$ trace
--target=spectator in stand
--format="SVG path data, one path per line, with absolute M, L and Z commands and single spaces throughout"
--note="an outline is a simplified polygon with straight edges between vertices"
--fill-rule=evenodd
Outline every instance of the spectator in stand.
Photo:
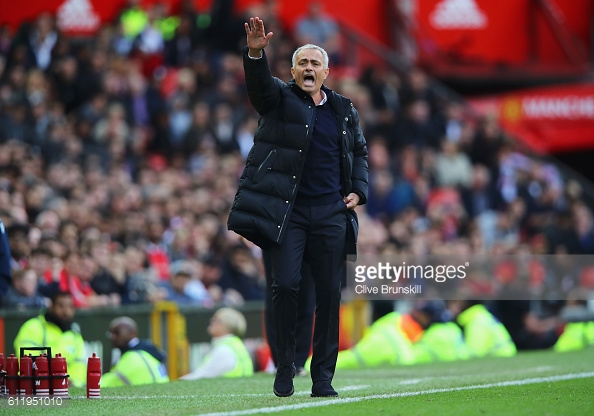
M 172 143 L 170 143 L 170 148 L 177 150 L 181 148 L 183 140 L 192 124 L 192 104 L 196 97 L 196 83 L 194 75 L 189 68 L 183 68 L 177 74 L 177 87 L 167 99 L 167 108 L 169 119 L 171 133 Z
M 170 279 L 166 281 L 160 282 L 158 286 L 162 290 L 161 299 L 163 300 L 172 301 L 180 305 L 188 305 L 195 304 L 195 301 L 186 292 L 186 287 L 192 278 L 191 271 L 181 268 L 173 273 Z
M 183 139 L 182 150 L 187 156 L 197 155 L 203 152 L 205 148 L 216 146 L 216 137 L 211 122 L 211 111 L 209 105 L 203 101 L 198 101 L 193 105 L 192 112 L 192 122 L 188 130 Z
M 594 219 L 591 210 L 582 202 L 581 202 L 574 205 L 573 210 L 573 214 L 575 234 L 577 236 L 579 243 L 579 249 L 581 254 L 594 254 Z
M 74 56 L 67 56 L 55 62 L 53 66 L 53 84 L 57 94 L 60 96 L 61 100 L 64 104 L 64 109 L 65 113 L 69 113 L 81 105 L 86 95 L 86 90 L 87 86 L 83 83 L 82 75 L 79 68 L 80 63 Z
M 483 165 L 476 165 L 472 166 L 472 181 L 470 187 L 461 190 L 461 194 L 466 212 L 472 219 L 487 211 L 497 209 L 499 201 L 497 195 L 496 189 L 491 178 L 489 170 Z
M 2 307 L 16 310 L 33 309 L 40 309 L 48 305 L 47 299 L 39 294 L 37 289 L 38 281 L 36 272 L 32 269 L 15 270 L 12 277 L 13 281 L 7 292 L 1 299 L 0 304 Z
M 49 13 L 42 13 L 37 18 L 34 26 L 29 34 L 28 43 L 28 60 L 30 67 L 34 66 L 42 70 L 47 70 L 52 62 L 52 52 L 58 41 L 58 34 L 55 29 L 55 21 Z
M 52 261 L 52 256 L 51 252 L 47 248 L 38 246 L 38 247 L 32 250 L 29 263 L 29 267 L 33 270 L 38 277 L 44 276 L 47 270 L 51 269 Z
M 402 179 L 397 179 L 388 169 L 379 169 L 371 174 L 372 179 L 371 182 L 366 210 L 370 216 L 387 222 L 399 214 L 405 209 L 416 204 L 416 200 L 413 187 L 409 182 Z
M 239 125 L 236 136 L 236 140 L 239 147 L 240 152 L 242 156 L 243 160 L 247 160 L 248 155 L 251 148 L 253 144 L 253 138 L 258 125 L 258 119 L 252 115 L 247 115 L 243 121 Z
M 294 36 L 296 43 L 301 44 L 313 44 L 318 45 L 327 51 L 330 60 L 330 64 L 335 66 L 343 63 L 340 51 L 340 29 L 337 21 L 332 17 L 324 13 L 322 1 L 310 1 L 306 14 L 298 18 L 296 22 Z
M 28 236 L 30 228 L 28 224 L 16 223 L 4 229 L 10 248 L 9 252 L 11 256 L 10 262 L 12 269 L 22 269 L 28 266 L 30 254 L 30 246 L 28 242 Z
M 394 134 L 394 138 L 389 144 L 389 148 L 392 153 L 405 147 L 411 145 L 415 147 L 419 150 L 426 149 L 437 149 L 443 133 L 442 129 L 432 118 L 429 102 L 424 99 L 415 99 L 405 107 L 403 117 L 398 120 Z
M 471 159 L 474 164 L 480 164 L 486 166 L 493 175 L 495 181 L 498 177 L 498 169 L 500 153 L 504 146 L 505 140 L 500 126 L 497 119 L 493 116 L 488 116 L 480 120 L 479 128 L 470 146 L 469 152 Z
M 466 189 L 471 185 L 472 177 L 472 166 L 468 156 L 460 151 L 457 143 L 447 140 L 442 140 L 442 152 L 437 155 L 435 161 L 435 176 L 437 185 L 443 187 L 452 187 Z
M 225 103 L 218 103 L 214 109 L 214 123 L 213 127 L 217 141 L 217 154 L 222 155 L 237 152 L 239 148 L 236 138 L 236 127 L 233 118 L 233 110 L 229 104 Z
M 134 71 L 128 76 L 129 87 L 129 91 L 124 100 L 127 114 L 128 114 L 131 126 L 135 128 L 146 129 L 151 128 L 158 112 L 165 110 L 165 102 L 158 91 L 152 86 L 148 82 L 139 72 Z
M 154 73 L 163 63 L 163 53 L 165 46 L 165 40 L 158 24 L 160 18 L 162 18 L 162 7 L 158 4 L 154 4 L 147 10 L 147 22 L 134 41 L 134 47 L 132 51 L 133 56 L 140 59 L 143 74 L 147 77 L 151 77 Z
M 401 104 L 400 94 L 401 80 L 397 73 L 390 69 L 373 66 L 369 66 L 364 72 L 361 81 L 362 85 L 366 86 L 370 93 L 372 105 L 377 112 L 379 126 L 376 130 L 371 132 L 370 136 L 377 134 L 389 134 L 390 126 L 395 123 L 397 115 L 400 110 Z
M 60 240 L 64 243 L 69 250 L 76 250 L 79 246 L 79 230 L 77 224 L 71 220 L 67 219 L 60 222 L 59 229 L 59 236 Z
M 126 5 L 120 14 L 118 19 L 121 23 L 123 28 L 123 33 L 127 39 L 135 39 L 142 31 L 148 22 L 148 16 L 145 10 L 140 6 L 141 0 L 127 0 Z
M 165 229 L 163 221 L 159 216 L 151 216 L 147 221 L 147 242 L 145 250 L 147 255 L 147 259 L 149 263 L 157 272 L 160 280 L 167 280 L 170 275 L 170 260 L 167 251 L 167 247 L 163 240 L 163 236 Z
M 262 274 L 250 249 L 244 245 L 239 244 L 230 248 L 227 254 L 223 267 L 222 275 L 218 283 L 223 290 L 233 289 L 239 293 L 245 301 L 256 300 L 264 300 L 264 279 Z
M 212 53 L 219 55 L 230 51 L 236 53 L 240 49 L 241 42 L 244 38 L 245 34 L 241 26 L 243 22 L 243 17 L 238 15 L 235 11 L 235 0 L 219 0 L 211 4 L 210 15 L 211 20 L 206 33 L 207 43 Z
M 83 266 L 87 274 L 91 271 L 90 282 L 90 286 L 97 295 L 106 298 L 106 304 L 117 306 L 120 305 L 123 291 L 124 279 L 118 281 L 112 273 L 110 269 L 111 261 L 111 255 L 107 242 L 99 240 L 91 240 L 90 245 L 89 252 L 82 257 Z
M 182 15 L 179 21 L 179 25 L 176 29 L 172 38 L 166 40 L 164 50 L 164 54 L 165 64 L 172 67 L 186 67 L 191 63 L 193 46 L 194 46 L 194 33 L 196 26 L 196 18 L 192 19 L 192 17 L 187 15 Z
M 172 276 L 169 281 L 159 283 L 159 288 L 163 291 L 162 295 L 164 300 L 172 301 L 180 305 L 198 305 L 206 307 L 211 307 L 213 303 L 210 295 L 202 283 L 198 276 L 200 273 L 193 264 L 188 261 L 180 261 L 173 262 L 171 267 L 172 271 Z
M 107 303 L 105 299 L 96 295 L 93 290 L 88 280 L 82 280 L 79 276 L 80 271 L 85 271 L 81 269 L 81 256 L 79 252 L 75 251 L 67 251 L 62 260 L 61 266 L 57 265 L 51 270 L 46 271 L 43 282 L 40 289 L 42 294 L 46 294 L 58 291 L 70 293 L 72 297 L 73 303 L 76 308 L 87 308 L 97 306 L 102 306 Z
M 110 269 L 114 275 L 125 276 L 123 303 L 144 303 L 153 302 L 161 298 L 159 290 L 157 286 L 159 279 L 155 270 L 149 266 L 145 253 L 141 250 L 134 246 L 130 245 L 125 249 L 124 253 L 118 253 L 113 256 Z
M 400 92 L 401 102 L 403 108 L 408 106 L 414 102 L 420 100 L 427 103 L 432 120 L 437 115 L 440 109 L 437 95 L 431 85 L 430 80 L 427 74 L 424 70 L 415 67 L 410 70 L 407 75 L 405 81 L 401 85 Z
M 113 103 L 108 106 L 106 116 L 97 122 L 93 130 L 93 137 L 95 142 L 100 145 L 107 146 L 116 143 L 125 143 L 129 140 L 130 134 L 130 127 L 126 120 L 126 111 L 122 104 L 118 103 Z

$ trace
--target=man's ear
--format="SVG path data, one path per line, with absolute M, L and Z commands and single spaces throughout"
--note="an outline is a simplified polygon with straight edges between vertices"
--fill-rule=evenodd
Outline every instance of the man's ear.
M 326 68 L 325 71 L 324 79 L 326 79 L 328 77 L 329 73 L 329 68 Z

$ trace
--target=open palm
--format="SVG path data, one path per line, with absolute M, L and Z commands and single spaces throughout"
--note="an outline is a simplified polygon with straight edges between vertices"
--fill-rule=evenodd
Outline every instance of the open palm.
M 249 23 L 245 23 L 245 28 L 247 39 L 247 45 L 250 50 L 262 50 L 268 45 L 271 38 L 273 34 L 272 31 L 266 34 L 263 21 L 259 17 L 249 18 Z

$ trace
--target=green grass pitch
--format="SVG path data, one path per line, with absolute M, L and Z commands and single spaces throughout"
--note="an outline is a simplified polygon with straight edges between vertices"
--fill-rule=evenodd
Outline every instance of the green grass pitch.
M 295 378 L 295 395 L 289 398 L 276 398 L 272 392 L 273 375 L 258 374 L 252 378 L 204 380 L 188 382 L 177 381 L 168 384 L 102 389 L 102 399 L 90 400 L 85 398 L 85 389 L 70 389 L 71 398 L 65 406 L 46 407 L 8 406 L 6 399 L 0 400 L 0 414 L 16 415 L 37 413 L 47 415 L 135 415 L 249 415 L 275 413 L 290 415 L 428 415 L 432 416 L 487 415 L 594 415 L 594 349 L 568 353 L 557 353 L 550 351 L 522 353 L 512 358 L 487 358 L 458 362 L 336 372 L 333 384 L 340 394 L 339 399 L 310 398 L 311 380 L 307 377 Z

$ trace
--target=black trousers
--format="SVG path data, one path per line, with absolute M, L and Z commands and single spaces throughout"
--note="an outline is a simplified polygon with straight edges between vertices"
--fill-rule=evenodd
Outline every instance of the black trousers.
M 312 381 L 333 380 L 338 352 L 340 300 L 341 283 L 346 272 L 345 262 L 347 211 L 345 202 L 340 200 L 334 203 L 318 206 L 295 206 L 286 225 L 286 233 L 281 244 L 271 246 L 270 250 L 272 274 L 273 311 L 277 356 L 279 365 L 292 365 L 295 361 L 298 296 L 301 277 L 301 267 L 304 260 L 308 263 L 315 286 L 316 303 L 311 370 Z
M 312 343 L 312 336 L 315 305 L 315 288 L 309 265 L 309 264 L 303 261 L 301 269 L 301 278 L 298 296 L 296 326 L 295 336 L 296 340 L 295 359 L 294 363 L 298 369 L 304 366 L 311 351 Z M 264 249 L 262 254 L 265 268 L 267 286 L 265 294 L 265 305 L 264 318 L 266 337 L 270 349 L 273 362 L 278 368 L 278 356 L 276 348 L 276 334 L 274 326 L 274 322 L 272 285 L 272 271 L 270 251 Z

